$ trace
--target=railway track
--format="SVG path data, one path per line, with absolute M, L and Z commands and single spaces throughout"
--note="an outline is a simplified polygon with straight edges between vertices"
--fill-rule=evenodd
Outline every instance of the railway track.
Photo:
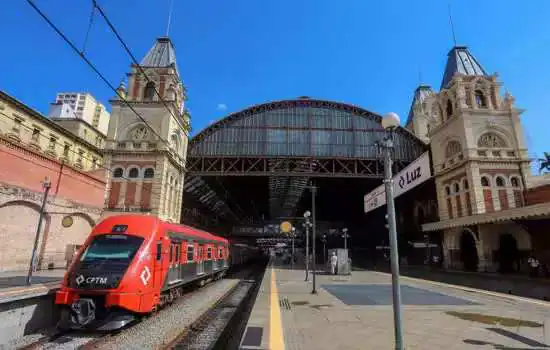
M 246 277 L 242 280 L 232 289 L 221 298 L 209 309 L 200 316 L 189 326 L 184 329 L 173 341 L 166 345 L 163 349 L 192 350 L 215 350 L 220 349 L 227 350 L 238 347 L 241 335 L 245 325 L 250 307 L 255 298 L 265 266 L 262 264 L 252 269 Z

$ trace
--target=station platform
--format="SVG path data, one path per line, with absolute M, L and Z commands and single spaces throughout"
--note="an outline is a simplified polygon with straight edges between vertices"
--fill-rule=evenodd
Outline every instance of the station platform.
M 354 271 L 348 276 L 334 276 L 320 273 L 316 276 L 317 294 L 312 294 L 312 276 L 305 282 L 305 271 L 301 269 L 290 269 L 272 261 L 264 276 L 241 342 L 241 349 L 284 349 L 288 350 L 317 349 L 395 349 L 392 298 L 391 274 L 372 271 Z M 403 309 L 403 336 L 405 349 L 546 349 L 550 349 L 550 302 L 410 277 L 401 277 L 401 290 Z
M 59 269 L 57 270 L 48 270 L 38 271 L 33 274 L 31 281 L 31 285 L 27 286 L 26 283 L 26 272 L 6 272 L 0 273 L 0 304 L 31 298 L 38 297 L 52 293 L 58 289 L 65 274 L 65 269 Z

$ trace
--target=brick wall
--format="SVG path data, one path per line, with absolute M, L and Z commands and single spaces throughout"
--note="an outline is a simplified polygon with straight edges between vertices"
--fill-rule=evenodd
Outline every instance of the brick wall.
M 529 189 L 524 192 L 525 202 L 526 200 L 526 205 L 532 205 L 546 202 L 550 202 L 550 183 L 549 185 L 545 185 Z
M 50 195 L 54 197 L 58 196 L 75 202 L 99 208 L 103 208 L 105 189 L 105 179 L 96 171 L 88 173 L 80 171 L 58 161 L 35 152 L 23 146 L 0 139 L 0 181 L 19 187 L 25 188 L 32 191 L 43 192 L 41 181 L 47 176 L 51 182 Z
M 38 268 L 64 268 L 71 257 L 73 246 L 82 244 L 101 214 L 104 201 L 105 181 L 102 177 L 103 172 L 85 173 L 21 146 L 7 141 L 0 138 L 0 242 L 0 271 L 25 271 L 29 266 L 39 218 L 39 212 L 43 197 L 42 181 L 47 175 L 52 183 L 47 203 L 38 246 Z M 61 224 L 65 218 L 65 225 Z

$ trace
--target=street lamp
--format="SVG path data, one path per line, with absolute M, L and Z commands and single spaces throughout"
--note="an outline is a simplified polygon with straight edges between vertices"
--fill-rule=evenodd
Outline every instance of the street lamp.
M 402 311 L 399 276 L 399 259 L 396 228 L 396 224 L 392 176 L 392 165 L 391 152 L 394 146 L 393 141 L 393 132 L 400 124 L 400 118 L 396 113 L 390 112 L 383 117 L 381 122 L 382 126 L 386 131 L 386 135 L 381 143 L 384 154 L 384 178 L 386 198 L 388 213 L 391 264 L 392 280 L 394 323 L 395 345 L 395 349 L 402 350 L 404 349 L 402 334 Z
M 48 177 L 44 177 L 46 178 L 42 182 L 42 186 L 44 190 L 43 200 L 39 215 L 39 219 L 33 248 L 32 253 L 28 274 L 26 280 L 26 284 L 29 285 L 31 284 L 33 269 L 34 271 L 35 265 L 36 253 L 40 236 L 40 233 L 42 225 L 45 208 L 47 201 L 48 194 L 51 187 L 51 183 Z
M 305 228 L 306 244 L 306 253 L 305 258 L 306 256 L 305 269 L 305 281 L 308 281 L 309 267 L 309 228 L 311 225 L 310 219 L 311 213 L 310 211 L 306 211 L 303 215 L 305 219 L 305 223 L 304 224 Z
M 347 252 L 347 238 L 351 237 L 347 234 L 348 230 L 349 229 L 345 228 L 343 229 L 342 230 L 343 234 L 342 236 L 344 239 L 344 248 Z
M 295 231 L 296 231 L 295 227 L 292 227 L 291 231 L 292 245 L 291 265 L 291 269 L 292 268 L 294 267 L 295 251 Z
M 323 263 L 325 266 L 327 262 L 326 249 L 327 235 L 325 234 L 324 233 L 322 237 L 323 249 Z

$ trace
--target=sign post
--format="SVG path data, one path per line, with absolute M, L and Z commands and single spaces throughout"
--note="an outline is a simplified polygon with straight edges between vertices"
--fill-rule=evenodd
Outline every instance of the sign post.
M 423 183 L 432 177 L 430 162 L 429 152 L 426 152 L 392 178 L 394 198 L 395 198 Z M 387 203 L 385 185 L 381 185 L 366 195 L 364 197 L 364 212 L 367 213 L 384 205 Z

